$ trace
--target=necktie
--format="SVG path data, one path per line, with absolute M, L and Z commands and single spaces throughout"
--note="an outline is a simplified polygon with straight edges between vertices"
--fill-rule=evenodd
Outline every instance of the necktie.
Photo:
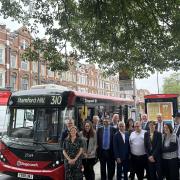
M 107 150 L 108 148 L 109 150 L 109 129 L 108 128 L 104 128 L 103 139 L 103 149 Z

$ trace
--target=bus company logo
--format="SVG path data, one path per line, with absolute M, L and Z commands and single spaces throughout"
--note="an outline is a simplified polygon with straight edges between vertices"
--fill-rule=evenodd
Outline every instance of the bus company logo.
M 28 163 L 20 161 L 17 161 L 16 165 L 19 167 L 21 166 L 30 167 L 38 167 L 38 164 L 36 163 Z

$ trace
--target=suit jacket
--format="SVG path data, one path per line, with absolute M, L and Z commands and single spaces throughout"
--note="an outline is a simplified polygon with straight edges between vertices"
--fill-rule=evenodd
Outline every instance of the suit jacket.
M 153 138 L 151 142 L 150 136 L 150 132 L 146 132 L 144 136 L 144 138 L 145 150 L 148 156 L 148 157 L 152 155 L 156 160 L 161 158 L 161 154 L 162 142 L 162 134 L 159 132 L 155 131 L 153 135 Z
M 177 138 L 178 137 L 180 137 L 180 124 L 178 128 L 176 131 Z
M 142 125 L 142 129 L 148 131 L 149 131 L 149 122 L 147 122 L 144 128 L 143 126 L 143 122 Z
M 97 136 L 97 153 L 98 157 L 100 157 L 102 153 L 101 152 L 103 149 L 103 138 L 104 126 L 99 128 L 98 127 Z M 109 152 L 110 152 L 112 156 L 114 156 L 113 153 L 113 137 L 116 131 L 116 129 L 110 126 L 110 145 Z
M 120 158 L 122 160 L 127 160 L 129 157 L 130 148 L 129 143 L 129 133 L 127 132 L 125 132 L 125 143 L 122 136 L 120 132 L 118 130 L 114 136 L 113 141 L 113 145 L 114 155 L 115 159 Z
M 157 132 L 158 130 L 158 121 L 155 128 L 156 130 Z M 164 121 L 162 126 L 164 127 L 164 123 L 165 125 Z

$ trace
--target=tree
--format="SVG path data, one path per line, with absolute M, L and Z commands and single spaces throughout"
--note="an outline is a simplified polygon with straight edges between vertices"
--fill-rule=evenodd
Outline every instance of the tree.
M 34 0 L 30 2 L 29 0 L 0 0 L 1 4 L 1 9 L 0 13 L 5 17 L 13 17 L 14 19 L 27 24 L 33 30 L 38 31 L 38 24 L 42 24 L 46 30 L 46 34 L 48 35 L 50 44 L 44 49 L 53 56 L 54 46 L 59 51 L 66 47 L 66 43 L 70 42 L 72 47 L 77 50 L 79 57 L 88 59 L 88 61 L 98 63 L 102 69 L 109 73 L 116 73 L 123 70 L 127 71 L 139 78 L 145 77 L 156 70 L 163 71 L 170 68 L 174 69 L 178 69 L 180 64 L 180 30 L 180 0 L 168 0 L 164 1 L 156 0 Z M 51 64 L 56 65 L 61 61 L 58 60 Z M 43 42 L 39 41 L 37 45 L 41 47 Z M 59 68 L 61 66 L 55 66 L 53 69 Z M 53 60 L 52 56 L 49 60 Z
M 180 92 L 180 73 L 174 73 L 169 76 L 170 77 L 165 78 L 163 86 L 163 93 L 172 93 L 179 94 Z

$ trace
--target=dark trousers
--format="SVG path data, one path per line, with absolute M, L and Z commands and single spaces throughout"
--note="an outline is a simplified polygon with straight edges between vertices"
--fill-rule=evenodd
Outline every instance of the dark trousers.
M 86 180 L 95 180 L 95 175 L 93 167 L 95 163 L 95 158 L 91 158 L 87 159 L 83 159 L 82 164 L 83 162 L 84 170 L 84 175 Z
M 132 165 L 132 161 L 130 157 L 129 161 L 129 165 L 128 163 L 129 169 L 129 173 L 130 171 L 129 178 L 130 180 L 134 180 L 135 178 L 135 173 Z
M 153 162 L 148 162 L 149 172 L 150 180 L 162 180 L 163 179 L 162 174 L 161 164 L 161 160 L 156 160 L 156 162 L 152 163 Z
M 128 172 L 128 160 L 125 160 L 120 163 L 117 163 L 117 180 L 122 180 L 120 179 L 128 180 L 128 174 L 127 176 Z M 124 178 L 122 178 L 122 172 L 124 174 Z
M 164 159 L 162 160 L 163 174 L 165 176 L 166 180 L 179 180 L 179 172 L 178 163 L 178 159 L 176 158 L 172 158 L 174 159 Z
M 112 156 L 112 155 L 109 150 L 103 150 L 99 153 L 101 153 L 100 158 L 99 156 L 100 164 L 101 180 L 107 180 L 107 176 L 108 178 L 108 180 L 112 180 L 115 173 L 115 161 L 113 157 Z M 106 167 L 107 165 L 108 177 L 106 174 Z
M 134 155 L 131 155 L 132 165 L 132 167 L 137 176 L 138 180 L 143 180 L 144 176 L 144 170 L 147 166 L 147 155 L 138 156 Z M 148 178 L 149 180 L 149 177 Z

